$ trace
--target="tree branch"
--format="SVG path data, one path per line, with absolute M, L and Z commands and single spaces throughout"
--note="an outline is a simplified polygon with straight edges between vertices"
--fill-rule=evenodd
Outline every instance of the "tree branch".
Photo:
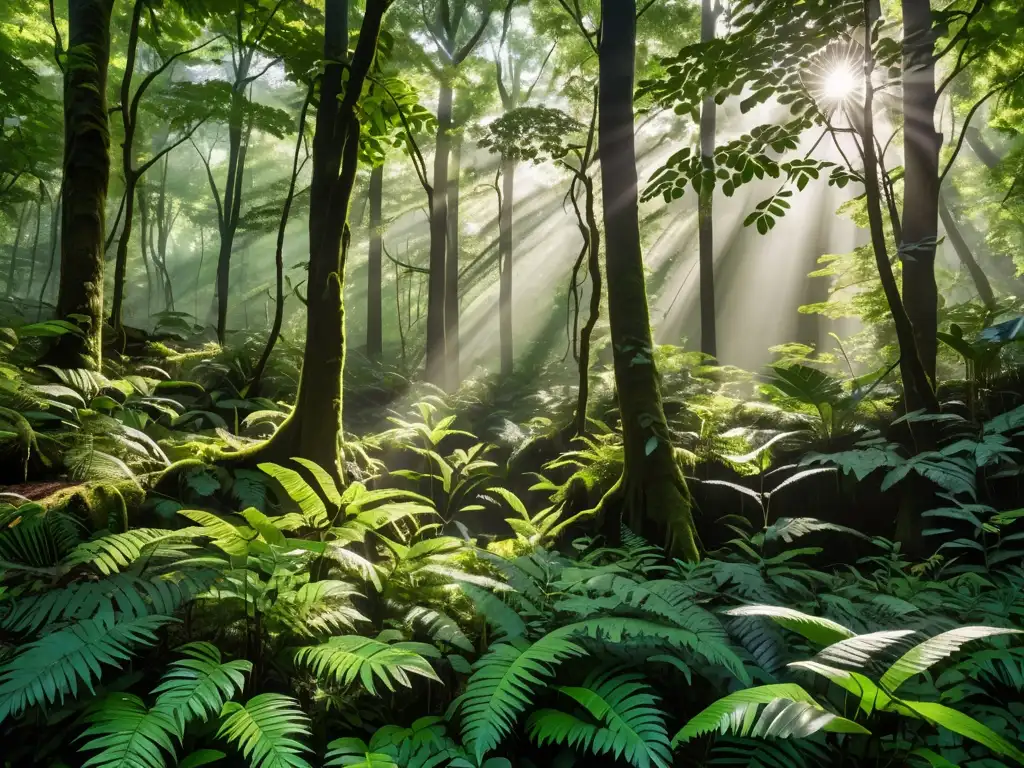
M 178 140 L 162 149 L 136 171 L 137 178 L 144 174 L 161 159 L 186 141 L 191 139 L 192 135 L 210 118 L 206 117 L 199 121 L 194 125 L 183 135 Z
M 945 168 L 939 178 L 939 183 L 940 187 L 946 177 L 950 171 L 960 152 L 963 146 L 971 120 L 984 103 L 994 95 L 1011 87 L 1023 77 L 1024 75 L 1019 75 L 1010 81 L 992 89 L 981 98 L 971 109 L 968 113 L 953 152 Z
M 145 92 L 152 83 L 158 77 L 172 64 L 178 59 L 196 52 L 206 47 L 222 37 L 224 35 L 218 35 L 195 47 L 174 54 L 166 60 L 155 70 L 149 73 L 146 77 L 140 84 L 132 100 L 129 113 L 131 121 L 134 124 L 136 120 L 140 101 Z
M 481 23 L 476 31 L 463 48 L 454 54 L 452 63 L 457 66 L 464 61 L 476 46 L 490 22 L 491 12 L 489 8 L 484 14 Z
M 548 62 L 557 46 L 557 40 L 549 50 L 542 63 L 540 70 L 528 89 L 522 100 L 524 104 L 528 102 L 546 67 Z
M 224 214 L 220 196 L 215 179 L 212 173 L 209 160 L 199 149 L 190 136 L 189 140 L 199 156 L 205 168 L 207 175 L 209 184 L 217 207 L 218 221 L 220 227 L 223 228 L 224 224 Z

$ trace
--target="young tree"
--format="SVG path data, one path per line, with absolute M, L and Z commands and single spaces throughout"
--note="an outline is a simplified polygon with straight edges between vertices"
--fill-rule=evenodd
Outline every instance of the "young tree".
M 714 185 L 703 185 L 699 193 L 698 216 L 701 352 L 712 357 L 717 357 L 716 314 L 714 263 L 714 230 L 713 209 Z M 716 141 L 716 129 L 717 105 L 713 96 L 708 94 L 702 102 L 700 118 L 700 145 L 703 170 L 714 173 L 714 156 Z M 709 43 L 715 39 L 717 19 L 721 11 L 716 0 L 702 0 L 701 27 L 701 43 Z
M 601 0 L 602 21 L 599 48 L 600 80 L 598 143 L 601 168 L 608 285 L 608 305 L 616 386 L 624 444 L 624 467 L 620 479 L 602 502 L 606 533 L 616 538 L 619 518 L 611 513 L 617 506 L 635 529 L 647 529 L 653 518 L 668 527 L 673 551 L 692 561 L 698 557 L 687 490 L 670 441 L 655 364 L 640 237 L 638 209 L 638 186 L 634 133 L 633 91 L 636 47 L 636 0 Z
M 48 352 L 47 361 L 61 367 L 100 370 L 102 355 L 103 299 L 103 267 L 106 199 L 110 169 L 108 115 L 106 96 L 107 74 L 110 55 L 110 24 L 113 0 L 69 0 L 69 37 L 65 76 L 65 138 L 63 166 L 60 279 L 57 306 L 58 317 L 80 320 L 82 334 L 63 334 Z
M 451 281 L 447 265 L 449 224 L 448 207 L 448 181 L 452 136 L 455 80 L 460 67 L 477 46 L 490 20 L 490 2 L 480 2 L 476 27 L 470 27 L 469 1 L 451 4 L 444 0 L 437 0 L 432 18 L 427 18 L 427 30 L 437 49 L 439 60 L 434 69 L 439 81 L 436 142 L 433 169 L 433 193 L 431 197 L 429 277 L 428 289 L 426 375 L 428 380 L 441 387 L 456 386 L 458 341 L 453 338 L 450 352 L 447 336 L 449 329 L 457 335 L 457 295 L 450 300 L 447 296 Z M 447 307 L 454 307 L 454 313 L 447 313 Z M 469 31 L 468 39 L 460 32 Z M 455 273 L 457 294 L 457 267 Z
M 384 163 L 372 167 L 369 189 L 370 220 L 369 225 L 369 245 L 367 279 L 367 314 L 366 349 L 368 357 L 373 360 L 380 360 L 383 347 L 383 322 L 382 299 L 383 278 L 382 273 L 382 253 L 383 247 L 382 218 Z
M 390 0 L 367 0 L 356 49 L 346 66 L 348 35 L 348 0 L 327 0 L 325 11 L 324 68 L 321 76 L 313 144 L 312 179 L 310 191 L 309 236 L 310 256 L 306 332 L 303 367 L 295 409 L 273 438 L 250 456 L 282 461 L 298 456 L 314 461 L 337 478 L 341 476 L 339 445 L 342 433 L 342 379 L 346 341 L 345 337 L 343 286 L 348 247 L 347 218 L 360 157 L 360 124 L 357 109 L 360 97 L 374 60 L 383 19 Z

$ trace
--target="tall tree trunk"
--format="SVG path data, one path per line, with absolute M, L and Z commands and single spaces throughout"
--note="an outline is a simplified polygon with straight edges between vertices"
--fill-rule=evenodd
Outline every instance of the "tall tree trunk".
M 514 159 L 505 156 L 501 157 L 502 180 L 502 204 L 499 213 L 499 323 L 500 369 L 502 377 L 512 376 L 514 369 L 513 309 L 513 241 L 514 182 L 516 163 Z
M 933 126 L 936 101 L 933 22 L 930 0 L 902 0 L 904 33 L 903 52 L 903 103 L 905 126 L 905 162 L 902 255 L 903 267 L 903 300 L 913 329 L 922 363 L 929 379 L 934 383 L 936 371 L 938 316 L 938 294 L 935 276 L 935 257 L 938 226 L 939 190 L 939 153 L 942 139 Z
M 163 159 L 163 165 L 156 205 L 156 230 L 157 238 L 156 247 L 153 251 L 153 261 L 162 276 L 166 310 L 174 311 L 173 288 L 166 261 L 167 257 L 167 249 L 171 228 L 174 220 L 173 205 L 168 206 L 167 197 L 167 178 L 169 166 L 169 155 L 165 155 Z
M 383 164 L 372 168 L 369 191 L 370 220 L 368 272 L 367 281 L 367 327 L 366 348 L 368 357 L 373 360 L 379 360 L 382 354 L 383 341 L 382 294 L 382 250 L 383 246 L 382 230 Z
M 633 99 L 636 44 L 636 0 L 601 0 L 602 15 L 600 49 L 599 155 L 602 169 L 608 303 L 615 377 L 624 443 L 624 468 L 620 480 L 602 502 L 608 538 L 617 539 L 619 515 L 609 515 L 614 504 L 635 529 L 647 530 L 653 518 L 667 528 L 672 552 L 691 560 L 698 559 L 688 494 L 670 442 L 655 363 L 638 218 L 638 185 L 635 148 Z
M 966 130 L 966 138 L 969 145 L 977 157 L 987 168 L 992 169 L 998 166 L 1002 159 L 997 152 L 990 147 L 984 139 L 979 129 L 974 127 L 968 127 Z
M 152 314 L 153 290 L 153 274 L 156 270 L 155 264 L 151 271 L 149 258 L 150 248 L 150 226 L 149 203 L 147 192 L 144 185 L 140 183 L 138 187 L 138 205 L 140 213 L 140 253 L 143 263 L 145 272 L 147 289 L 146 318 L 147 324 Z M 159 273 L 156 278 L 159 280 Z
M 13 285 L 19 247 L 25 221 L 31 204 L 26 202 L 22 205 L 13 243 L 11 247 L 11 252 L 5 289 L 8 296 L 13 296 Z
M 462 147 L 461 139 L 455 138 L 452 146 L 447 193 L 448 197 L 448 218 L 447 249 L 445 273 L 445 304 L 446 374 L 449 389 L 456 389 L 461 382 L 460 367 L 460 329 L 459 325 L 460 309 L 459 281 L 460 249 L 459 235 L 460 231 L 459 208 L 460 194 L 461 155 Z
M 120 109 L 124 134 L 122 145 L 122 166 L 125 188 L 121 203 L 125 218 L 115 254 L 115 266 L 111 315 L 111 323 L 116 336 L 119 340 L 122 324 L 122 309 L 127 267 L 128 252 L 132 231 L 136 185 L 139 177 L 135 170 L 134 143 L 136 110 L 132 110 L 131 86 L 138 46 L 140 23 L 145 4 L 142 0 L 135 0 L 129 31 L 125 68 L 120 87 Z M 144 241 L 142 247 L 147 247 Z
M 301 169 L 299 162 L 299 155 L 304 142 L 305 129 L 309 106 L 315 92 L 311 85 L 300 113 L 292 171 L 278 229 L 275 253 L 275 271 L 276 295 L 274 321 L 265 348 L 254 370 L 247 393 L 250 397 L 258 395 L 261 381 L 273 349 L 279 337 L 283 323 L 284 305 L 284 264 L 283 249 L 287 225 L 294 199 L 296 182 Z
M 229 303 L 230 269 L 234 238 L 238 223 L 246 149 L 243 145 L 245 102 L 244 85 L 238 86 L 248 74 L 248 67 L 244 54 L 241 67 L 236 76 L 236 83 L 232 91 L 228 130 L 229 140 L 229 150 L 227 174 L 225 182 L 222 220 L 220 224 L 220 240 L 216 276 L 216 327 L 218 340 L 222 345 L 226 339 L 226 328 Z
M 56 314 L 63 319 L 75 314 L 83 318 L 83 333 L 62 335 L 48 353 L 48 361 L 61 367 L 100 370 L 102 357 L 103 297 L 103 260 L 105 229 L 105 208 L 110 168 L 108 116 L 106 97 L 107 78 L 110 50 L 110 22 L 113 0 L 70 0 L 68 62 L 65 84 L 65 137 L 60 281 Z
M 988 309 L 994 309 L 996 303 L 994 291 L 985 273 L 973 255 L 949 209 L 944 195 L 940 194 L 939 207 L 939 214 L 946 233 L 959 259 L 970 275 L 980 300 Z
M 698 219 L 701 334 L 701 352 L 712 357 L 717 357 L 716 315 L 713 235 L 714 231 L 713 208 L 714 185 L 703 184 L 700 191 Z M 716 102 L 712 96 L 703 100 L 700 119 L 700 140 L 703 169 L 707 172 L 714 172 L 714 155 L 716 139 Z M 701 41 L 706 43 L 714 40 L 717 13 L 713 7 L 714 0 L 702 0 L 702 12 Z
M 889 258 L 885 236 L 880 185 L 878 175 L 878 161 L 874 138 L 874 88 L 870 75 L 874 68 L 874 56 L 868 43 L 864 49 L 865 64 L 864 99 L 861 130 L 864 160 L 864 182 L 872 246 L 880 281 L 893 320 L 900 351 L 900 364 L 905 393 L 907 410 L 923 409 L 938 412 L 938 402 L 919 352 L 915 333 L 899 291 Z M 865 0 L 866 18 L 870 8 L 870 0 Z M 870 34 L 871 25 L 866 25 L 865 37 Z
M 327 0 L 325 11 L 325 68 L 322 76 L 313 145 L 313 175 L 311 180 L 309 226 L 310 248 L 306 338 L 299 391 L 294 411 L 270 441 L 247 458 L 284 461 L 297 456 L 314 461 L 337 478 L 341 479 L 342 383 L 345 349 L 343 286 L 348 245 L 347 219 L 359 161 L 359 126 L 356 107 L 366 76 L 372 67 L 387 0 L 367 0 L 357 45 L 349 64 L 345 65 L 348 38 L 347 23 L 348 1 Z M 343 85 L 343 75 L 347 70 L 348 76 Z
M 46 274 L 41 287 L 39 297 L 39 304 L 37 314 L 37 321 L 41 318 L 42 308 L 57 256 L 57 251 L 60 240 L 59 226 L 63 218 L 63 186 L 58 193 L 57 199 L 52 202 L 50 233 L 50 257 Z M 30 284 L 33 276 L 30 272 Z
M 433 169 L 433 189 L 430 224 L 429 281 L 427 307 L 426 356 L 426 376 L 428 381 L 440 387 L 447 387 L 446 302 L 445 298 L 448 222 L 448 171 L 453 100 L 453 91 L 449 81 L 443 81 L 440 87 L 437 120 L 436 148 Z
M 585 191 L 586 228 L 585 232 L 588 261 L 588 271 L 590 282 L 589 314 L 580 334 L 579 374 L 575 429 L 578 436 L 588 434 L 587 414 L 589 395 L 589 375 L 593 333 L 599 318 L 602 289 L 602 281 L 600 269 L 600 234 L 595 211 L 595 196 L 593 182 L 584 168 L 581 178 Z

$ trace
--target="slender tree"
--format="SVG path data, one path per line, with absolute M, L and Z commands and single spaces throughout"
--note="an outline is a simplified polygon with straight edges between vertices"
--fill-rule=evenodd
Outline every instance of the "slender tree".
M 902 295 L 907 315 L 912 325 L 922 364 L 929 379 L 934 382 L 936 371 L 938 316 L 938 292 L 935 275 L 935 258 L 938 232 L 940 176 L 939 159 L 942 137 L 936 132 L 934 124 L 937 99 L 935 79 L 935 34 L 930 0 L 902 0 L 903 23 L 903 99 L 905 146 L 904 200 L 900 249 L 903 269 Z
M 14 288 L 14 280 L 16 268 L 18 252 L 26 219 L 31 206 L 29 202 L 25 202 L 21 207 L 14 238 L 12 245 L 5 289 L 8 296 L 13 296 Z M 39 211 L 37 205 L 37 223 L 39 216 Z M 41 206 L 41 198 L 37 203 Z
M 714 229 L 713 212 L 714 184 L 704 184 L 699 192 L 698 214 L 699 266 L 701 342 L 701 352 L 717 358 L 716 313 L 714 263 Z M 700 118 L 700 144 L 702 163 L 705 171 L 714 173 L 714 157 L 716 138 L 717 105 L 713 96 L 709 94 L 703 99 Z M 701 29 L 701 43 L 708 43 L 715 39 L 717 18 L 720 12 L 715 0 L 702 0 Z
M 383 351 L 382 268 L 382 212 L 384 165 L 380 164 L 373 167 L 371 173 L 369 191 L 370 221 L 369 226 L 369 250 L 367 284 L 367 314 L 366 347 L 367 354 L 370 359 L 379 360 Z
M 624 444 L 623 475 L 602 502 L 606 533 L 613 539 L 618 535 L 620 515 L 612 515 L 613 508 L 619 508 L 631 524 L 645 531 L 654 519 L 667 527 L 673 551 L 694 561 L 698 556 L 687 490 L 670 441 L 654 358 L 638 218 L 638 184 L 635 147 L 633 97 L 636 48 L 636 0 L 601 0 L 602 19 L 599 52 L 600 78 L 598 148 L 601 165 L 608 286 L 608 306 L 616 386 Z
M 110 48 L 110 24 L 113 0 L 69 0 L 69 41 L 65 79 L 65 138 L 63 167 L 60 278 L 56 313 L 63 318 L 74 317 L 82 326 L 82 334 L 66 334 L 60 337 L 47 355 L 47 361 L 61 367 L 100 370 L 102 356 L 103 296 L 103 267 L 106 198 L 110 171 L 108 113 L 106 93 Z

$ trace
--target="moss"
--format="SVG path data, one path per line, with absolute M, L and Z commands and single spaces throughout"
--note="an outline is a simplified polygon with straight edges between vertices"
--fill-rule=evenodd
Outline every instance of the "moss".
M 114 483 L 108 482 L 87 483 L 62 489 L 39 501 L 48 510 L 62 511 L 79 519 L 88 524 L 92 530 L 108 530 L 119 532 L 127 530 L 132 516 L 141 506 L 145 500 L 145 493 L 136 482 L 129 480 Z

